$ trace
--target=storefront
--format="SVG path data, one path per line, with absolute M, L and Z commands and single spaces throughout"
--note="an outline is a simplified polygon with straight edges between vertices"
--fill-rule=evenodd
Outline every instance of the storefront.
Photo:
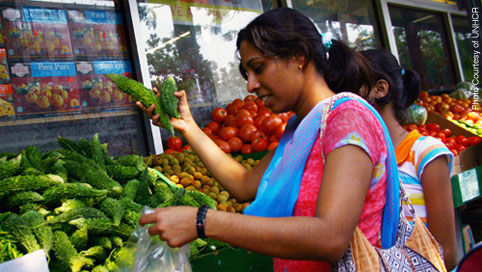
M 178 88 L 186 91 L 193 115 L 202 129 L 212 121 L 211 113 L 215 108 L 224 107 L 237 98 L 247 97 L 246 83 L 239 73 L 239 63 L 235 43 L 238 31 L 258 15 L 268 10 L 280 7 L 292 7 L 309 16 L 322 32 L 329 32 L 356 50 L 362 50 L 381 47 L 389 49 L 405 69 L 414 69 L 422 77 L 422 89 L 436 95 L 455 90 L 457 82 L 468 81 L 479 87 L 480 62 L 475 61 L 474 48 L 482 43 L 479 25 L 480 0 L 475 10 L 469 1 L 429 0 L 149 0 L 60 0 L 19 1 L 0 1 L 0 153 L 12 160 L 13 154 L 34 146 L 43 151 L 59 148 L 58 136 L 73 140 L 90 139 L 98 132 L 100 143 L 107 143 L 107 153 L 113 157 L 130 154 L 147 155 L 164 153 L 170 133 L 166 130 L 152 125 L 149 119 L 134 105 L 134 101 L 120 91 L 105 75 L 111 73 L 122 74 L 139 81 L 149 88 L 158 87 L 165 78 L 172 76 L 177 80 Z M 475 198 L 480 199 L 480 165 L 469 180 L 470 186 L 459 189 L 457 200 L 461 207 Z M 243 252 L 247 264 L 254 259 L 250 252 Z M 463 255 L 462 237 L 458 237 L 459 256 Z M 469 188 L 470 197 L 464 196 L 464 188 Z

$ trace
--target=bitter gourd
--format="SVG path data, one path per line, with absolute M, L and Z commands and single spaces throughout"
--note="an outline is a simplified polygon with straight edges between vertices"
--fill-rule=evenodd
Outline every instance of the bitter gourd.
M 112 165 L 107 165 L 106 167 L 106 171 L 108 175 L 112 177 L 113 179 L 122 183 L 124 183 L 129 180 L 138 178 L 140 172 L 137 168 L 132 166 Z
M 107 216 L 111 218 L 114 224 L 114 225 L 118 226 L 120 224 L 121 220 L 124 215 L 125 211 L 124 207 L 120 200 L 119 200 L 112 198 L 106 198 L 105 200 L 101 202 L 100 207 L 100 208 Z
M 93 260 L 86 257 L 80 256 L 75 248 L 68 238 L 67 233 L 60 231 L 56 231 L 54 234 L 54 253 L 57 261 L 65 267 L 69 267 L 72 272 L 79 272 L 83 267 L 88 266 L 93 266 Z
M 89 241 L 88 230 L 87 226 L 83 226 L 83 227 L 74 231 L 70 237 L 70 240 L 71 242 L 77 250 L 82 250 L 86 248 Z
M 13 194 L 18 192 L 25 191 L 41 191 L 55 185 L 62 184 L 64 183 L 63 179 L 59 176 L 51 174 L 46 175 L 41 175 L 37 176 L 35 175 L 19 176 L 15 176 L 0 180 L 0 198 L 4 196 Z
M 0 158 L 0 179 L 3 179 L 11 176 L 15 174 L 21 170 L 20 166 L 21 164 L 22 159 L 22 155 L 21 154 L 14 158 L 7 160 L 7 156 Z
M 180 118 L 180 115 L 178 111 L 178 99 L 174 94 L 177 90 L 176 83 L 173 77 L 169 77 L 164 80 L 162 84 L 160 93 L 161 93 L 160 99 L 161 103 L 160 104 L 163 110 L 171 117 Z
M 19 193 L 9 196 L 6 203 L 8 207 L 15 207 L 20 206 L 27 203 L 40 202 L 44 200 L 44 198 L 39 193 L 32 191 L 26 191 L 28 192 L 23 192 Z
M 138 189 L 140 183 L 139 180 L 135 179 L 131 179 L 133 180 L 128 181 L 123 190 L 123 197 L 133 200 L 134 200 L 137 193 L 137 189 Z
M 105 74 L 105 76 L 115 83 L 118 88 L 123 92 L 131 96 L 135 99 L 141 102 L 143 106 L 147 108 L 153 104 L 155 105 L 155 109 L 153 113 L 160 115 L 159 120 L 164 127 L 170 131 L 173 136 L 174 134 L 174 130 L 172 125 L 169 119 L 169 115 L 163 111 L 161 106 L 160 99 L 155 95 L 153 91 L 147 88 L 141 83 L 135 80 L 131 79 L 119 74 Z
M 135 167 L 139 170 L 142 170 L 143 166 L 143 160 L 141 156 L 133 154 L 131 154 L 127 155 L 121 156 L 116 159 L 116 163 L 117 163 L 123 166 L 130 166 Z
M 58 184 L 49 188 L 45 191 L 43 195 L 45 204 L 50 204 L 59 203 L 61 199 L 70 199 L 74 198 L 78 199 L 89 198 L 101 198 L 106 196 L 108 192 L 107 190 L 103 190 L 95 189 L 90 185 L 85 183 L 67 183 L 65 184 Z

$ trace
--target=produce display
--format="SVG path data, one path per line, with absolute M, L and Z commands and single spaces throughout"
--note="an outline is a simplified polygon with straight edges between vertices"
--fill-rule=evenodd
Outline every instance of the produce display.
M 156 158 L 152 157 L 144 162 L 142 157 L 135 155 L 128 155 L 116 158 L 110 157 L 107 151 L 107 145 L 100 143 L 96 134 L 91 141 L 83 139 L 74 141 L 61 137 L 57 138 L 61 148 L 53 151 L 40 151 L 36 146 L 30 146 L 17 154 L 9 153 L 0 154 L 0 198 L 3 204 L 0 208 L 0 253 L 0 261 L 6 261 L 43 248 L 48 257 L 49 271 L 112 271 L 117 267 L 116 263 L 123 261 L 122 252 L 124 244 L 137 224 L 142 206 L 159 207 L 182 205 L 196 206 L 205 205 L 215 209 L 217 203 L 206 194 L 177 186 L 156 170 L 147 166 Z M 190 246 L 193 258 L 217 249 L 225 244 L 208 239 L 196 239 Z M 219 193 L 218 200 L 224 195 Z
M 428 124 L 415 125 L 417 124 L 405 125 L 402 126 L 408 131 L 411 131 L 415 129 L 420 133 L 425 136 L 431 136 L 436 138 L 442 141 L 452 153 L 456 156 L 462 151 L 466 149 L 471 146 L 475 145 L 482 142 L 482 138 L 475 136 L 470 137 L 466 137 L 462 135 L 452 135 L 452 131 L 447 128 L 442 130 L 439 125 L 435 123 L 426 123 Z
M 419 97 L 415 103 L 421 106 L 425 107 L 428 112 L 434 112 L 440 114 L 448 119 L 457 120 L 464 119 L 471 111 L 482 115 L 482 108 L 480 105 L 477 107 L 473 107 L 474 103 L 473 98 L 462 98 L 452 97 L 448 94 L 445 93 L 440 95 L 429 95 L 429 93 L 425 91 L 422 91 L 419 96 Z
M 210 197 L 215 201 L 217 209 L 230 212 L 242 212 L 249 204 L 248 202 L 244 203 L 240 203 L 228 193 L 225 189 L 209 172 L 205 167 L 198 156 L 191 150 L 185 150 L 181 152 L 165 153 L 158 155 L 153 155 L 147 158 L 150 162 L 150 166 L 162 173 L 180 188 L 190 191 L 202 192 Z M 249 169 L 256 165 L 259 161 L 251 158 L 245 159 L 240 155 L 233 157 L 245 167 Z

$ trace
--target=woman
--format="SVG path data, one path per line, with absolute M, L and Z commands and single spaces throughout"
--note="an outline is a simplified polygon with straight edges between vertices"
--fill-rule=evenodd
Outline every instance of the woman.
M 373 245 L 380 243 L 385 247 L 393 245 L 397 230 L 399 216 L 398 203 L 398 176 L 395 161 L 389 135 L 376 111 L 361 99 L 350 99 L 337 105 L 327 117 L 321 140 L 319 127 L 327 112 L 323 109 L 339 91 L 339 83 L 344 78 L 351 78 L 349 90 L 359 90 L 369 73 L 360 56 L 339 41 L 322 38 L 311 21 L 299 12 L 285 7 L 263 13 L 238 33 L 237 48 L 241 59 L 240 70 L 247 81 L 248 91 L 257 95 L 275 113 L 293 110 L 296 114 L 289 122 L 278 147 L 263 157 L 257 166 L 248 171 L 239 163 L 219 149 L 216 145 L 198 126 L 191 115 L 184 91 L 178 91 L 180 119 L 171 119 L 174 127 L 181 133 L 216 179 L 239 201 L 254 201 L 245 211 L 244 215 L 211 210 L 205 212 L 191 207 L 176 207 L 156 209 L 154 213 L 145 215 L 139 221 L 141 225 L 156 223 L 148 229 L 151 235 L 158 235 L 172 246 L 176 247 L 205 236 L 274 257 L 274 271 L 326 271 L 344 255 L 357 225 Z M 146 109 L 139 105 L 158 126 L 158 116 L 152 116 L 153 106 Z
M 375 76 L 373 81 L 368 84 L 369 93 L 365 95 L 374 107 L 379 111 L 387 126 L 395 149 L 400 177 L 417 215 L 427 224 L 428 228 L 435 238 L 442 246 L 445 265 L 449 271 L 457 265 L 454 209 L 452 199 L 451 182 L 450 178 L 453 168 L 453 155 L 441 141 L 429 136 L 423 136 L 415 130 L 409 133 L 400 125 L 399 121 L 407 112 L 407 108 L 417 99 L 420 89 L 420 79 L 417 73 L 411 70 L 402 69 L 393 55 L 384 50 L 377 49 L 359 52 L 371 62 L 372 69 Z M 412 220 L 413 215 L 408 205 L 404 205 L 404 211 L 407 219 Z

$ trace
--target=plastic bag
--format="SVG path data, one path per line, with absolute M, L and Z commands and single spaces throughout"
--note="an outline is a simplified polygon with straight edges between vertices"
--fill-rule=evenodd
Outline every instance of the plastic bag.
M 148 232 L 149 225 L 142 227 L 138 226 L 133 232 L 124 246 L 119 253 L 119 257 L 116 262 L 118 268 L 115 272 L 191 272 L 192 268 L 189 262 L 190 252 L 189 243 L 179 248 L 171 248 L 165 241 L 161 241 L 158 235 L 154 236 L 150 236 Z M 145 206 L 141 214 L 153 213 L 153 209 Z

